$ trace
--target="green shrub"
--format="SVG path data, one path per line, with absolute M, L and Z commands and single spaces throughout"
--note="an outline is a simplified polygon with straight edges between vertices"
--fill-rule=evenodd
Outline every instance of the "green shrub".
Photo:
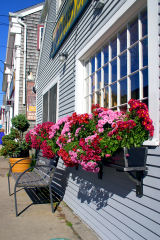
M 28 129 L 30 124 L 29 123 L 25 116 L 26 115 L 20 114 L 18 115 L 12 119 L 12 125 L 13 127 L 11 129 L 10 134 L 7 135 L 2 137 L 2 140 L 3 146 L 0 151 L 0 155 L 2 156 L 9 157 L 24 157 L 29 156 L 29 148 L 30 150 L 29 144 L 27 144 L 23 136 L 24 132 Z

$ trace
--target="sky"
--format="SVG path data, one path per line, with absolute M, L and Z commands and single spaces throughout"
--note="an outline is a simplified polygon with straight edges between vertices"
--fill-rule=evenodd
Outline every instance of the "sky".
M 1 0 L 0 17 L 0 109 L 3 102 L 3 95 L 2 88 L 3 74 L 4 66 L 3 62 L 5 62 L 6 50 L 8 34 L 9 22 L 9 16 L 8 18 L 9 12 L 15 12 L 42 2 L 44 2 L 44 0 L 3 0 L 2 2 Z

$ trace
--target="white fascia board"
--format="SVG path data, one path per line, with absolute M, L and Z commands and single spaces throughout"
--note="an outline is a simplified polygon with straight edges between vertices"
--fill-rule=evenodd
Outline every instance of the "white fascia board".
M 43 9 L 43 5 L 39 6 L 38 6 L 31 9 L 25 10 L 22 14 L 22 12 L 17 16 L 22 17 L 23 17 L 31 14 L 42 10 Z M 18 13 L 17 12 L 17 14 L 18 14 Z
M 85 46 L 78 54 L 76 58 L 77 59 L 82 60 L 87 58 L 90 54 L 91 52 L 93 55 L 93 49 L 96 49 L 102 46 L 105 40 L 106 39 L 114 33 L 117 29 L 124 24 L 126 24 L 126 20 L 127 22 L 128 18 L 131 18 L 131 13 L 135 12 L 139 9 L 146 5 L 147 5 L 147 0 L 127 0 L 121 7 L 111 18 L 98 32 Z M 122 17 L 122 21 L 121 19 Z

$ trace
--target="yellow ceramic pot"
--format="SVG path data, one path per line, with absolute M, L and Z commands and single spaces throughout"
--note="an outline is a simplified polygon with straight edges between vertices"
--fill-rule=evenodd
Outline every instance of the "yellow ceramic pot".
M 17 161 L 21 159 L 23 159 L 23 160 L 15 164 L 13 168 L 12 168 L 12 172 L 22 172 L 29 168 L 31 164 L 32 160 L 30 157 L 25 157 L 23 158 L 9 158 L 9 159 L 11 166 L 13 166 L 13 164 Z

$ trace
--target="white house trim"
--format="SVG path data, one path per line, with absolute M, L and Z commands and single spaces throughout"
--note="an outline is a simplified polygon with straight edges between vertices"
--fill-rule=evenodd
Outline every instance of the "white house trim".
M 29 10 L 25 10 L 25 9 L 21 11 L 17 11 L 16 14 L 17 14 L 21 17 L 23 17 L 31 14 L 42 10 L 43 8 L 44 3 L 43 5 L 42 3 L 42 5 L 28 9 Z

